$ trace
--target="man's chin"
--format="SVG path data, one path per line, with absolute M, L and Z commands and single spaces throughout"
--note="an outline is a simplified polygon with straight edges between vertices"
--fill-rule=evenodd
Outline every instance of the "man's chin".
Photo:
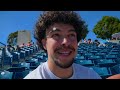
M 69 62 L 68 61 L 70 60 L 62 60 L 64 59 L 60 60 L 59 58 L 59 61 L 55 61 L 55 64 L 60 67 L 65 69 L 66 68 L 72 67 L 70 66 L 73 64 L 74 60 L 73 60 Z

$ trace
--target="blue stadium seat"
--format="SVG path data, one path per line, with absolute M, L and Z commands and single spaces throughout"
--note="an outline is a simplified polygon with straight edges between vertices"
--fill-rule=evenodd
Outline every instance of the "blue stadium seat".
M 18 64 L 13 64 L 12 67 L 26 67 L 24 68 L 29 70 L 30 68 L 30 63 L 23 62 Z
M 93 55 L 87 58 L 90 60 L 95 61 L 101 59 L 101 58 L 102 57 Z
M 11 68 L 7 69 L 7 71 L 12 72 L 21 72 L 26 70 L 25 67 L 9 67 Z
M 90 60 L 79 60 L 79 64 L 85 66 L 94 66 L 94 63 Z
M 13 57 L 6 56 L 4 59 L 4 65 L 8 65 L 12 66 L 13 58 Z
M 97 60 L 95 61 L 96 65 L 98 65 L 100 67 L 111 67 L 117 64 L 116 63 L 114 60 L 110 59 L 100 59 L 102 60 Z
M 75 58 L 75 59 L 84 60 L 85 60 L 85 57 L 84 56 L 80 56 L 78 53 L 76 57 Z
M 94 66 L 89 68 L 92 69 L 95 71 L 104 79 L 112 75 L 111 72 L 110 68 L 104 67 L 98 67 Z
M 26 63 L 30 63 L 30 69 L 32 69 L 32 70 L 38 67 L 39 64 L 40 66 L 40 61 L 39 63 L 38 59 L 33 58 L 25 61 Z
M 13 77 L 13 72 L 5 71 L 1 71 L 0 74 L 0 79 L 12 79 Z
M 26 70 L 29 70 L 30 68 L 30 63 L 22 62 L 24 63 L 20 63 L 21 68 L 22 67 L 25 67 Z
M 8 69 L 6 70 L 13 73 L 13 75 L 12 79 L 23 79 L 30 71 L 31 70 L 26 70 L 25 67 L 11 67 Z
M 106 59 L 113 59 L 113 60 L 117 59 L 117 56 L 115 55 L 106 55 Z
M 120 64 L 118 64 L 110 68 L 111 69 L 111 73 L 114 75 L 115 74 L 120 74 Z
M 23 79 L 28 73 L 29 75 L 29 70 L 24 70 L 26 71 L 18 72 L 14 72 L 13 77 L 13 79 Z

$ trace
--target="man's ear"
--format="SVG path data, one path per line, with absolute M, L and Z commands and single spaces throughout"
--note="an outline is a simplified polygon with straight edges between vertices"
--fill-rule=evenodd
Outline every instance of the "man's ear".
M 44 49 L 46 50 L 47 49 L 46 46 L 46 39 L 42 39 L 42 44 Z

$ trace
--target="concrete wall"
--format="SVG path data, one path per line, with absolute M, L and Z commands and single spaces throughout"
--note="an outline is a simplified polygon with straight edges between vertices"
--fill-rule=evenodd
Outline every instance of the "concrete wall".
M 18 45 L 20 45 L 24 43 L 25 44 L 27 44 L 29 40 L 30 42 L 31 40 L 31 35 L 30 31 L 26 30 L 22 31 L 18 31 L 17 44 Z

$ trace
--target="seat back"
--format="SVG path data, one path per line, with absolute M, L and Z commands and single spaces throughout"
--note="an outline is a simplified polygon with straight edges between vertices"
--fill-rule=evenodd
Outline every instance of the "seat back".
M 13 75 L 13 72 L 5 71 L 1 71 L 0 74 L 0 79 L 12 79 Z
M 118 64 L 110 68 L 113 75 L 116 74 L 120 74 L 120 64 Z

